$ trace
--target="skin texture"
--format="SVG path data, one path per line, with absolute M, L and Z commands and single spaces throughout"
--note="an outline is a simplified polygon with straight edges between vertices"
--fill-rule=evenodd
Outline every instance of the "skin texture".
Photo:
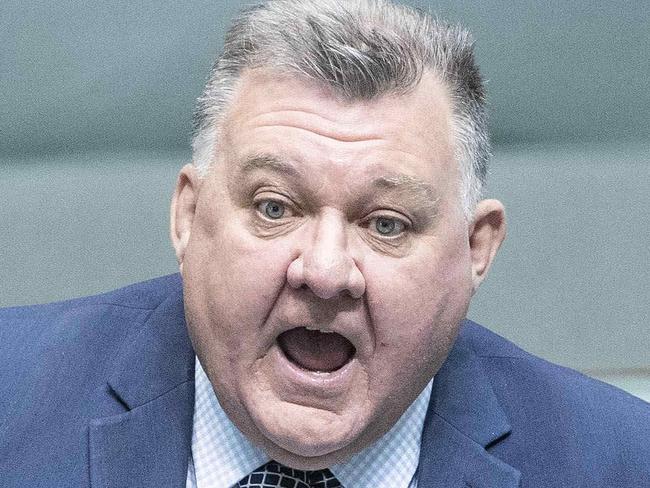
M 181 170 L 172 204 L 171 233 L 183 278 L 187 324 L 196 352 L 225 411 L 240 430 L 279 462 L 301 469 L 318 469 L 349 458 L 388 431 L 442 365 L 454 341 L 472 295 L 484 277 L 505 234 L 504 208 L 497 200 L 481 200 L 472 222 L 465 221 L 459 199 L 459 171 L 452 152 L 450 99 L 444 86 L 429 72 L 412 93 L 362 102 L 345 102 L 332 95 L 327 89 L 300 79 L 259 69 L 245 72 L 223 124 L 217 158 L 209 174 L 201 180 L 191 164 Z M 356 355 L 342 370 L 330 374 L 295 372 L 275 341 L 281 332 L 300 325 L 340 333 L 356 347 Z

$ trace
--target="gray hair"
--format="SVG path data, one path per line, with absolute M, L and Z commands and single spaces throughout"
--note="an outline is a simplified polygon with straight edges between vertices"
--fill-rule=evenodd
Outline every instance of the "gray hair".
M 244 10 L 234 22 L 226 35 L 223 53 L 213 67 L 195 112 L 193 145 L 194 163 L 200 175 L 204 177 L 215 157 L 219 136 L 219 126 L 234 94 L 237 82 L 244 69 L 262 67 L 275 68 L 325 84 L 347 100 L 370 100 L 386 94 L 405 94 L 416 87 L 425 69 L 431 70 L 443 80 L 451 95 L 455 156 L 460 168 L 462 205 L 466 217 L 470 218 L 479 199 L 485 183 L 490 152 L 485 109 L 485 95 L 481 78 L 474 60 L 472 39 L 467 31 L 458 26 L 450 26 L 422 12 L 384 0 L 270 0 Z

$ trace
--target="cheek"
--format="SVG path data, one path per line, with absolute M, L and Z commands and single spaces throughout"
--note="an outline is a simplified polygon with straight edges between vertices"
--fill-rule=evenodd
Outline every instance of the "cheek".
M 471 295 L 471 275 L 469 263 L 469 254 L 461 238 L 458 242 L 448 244 L 442 249 L 433 248 L 416 256 L 393 260 L 390 265 L 377 263 L 369 269 L 381 270 L 375 274 L 366 273 L 369 310 L 374 324 L 377 348 L 376 357 L 385 362 L 392 362 L 395 366 L 392 381 L 398 382 L 410 375 L 425 380 L 438 369 L 444 360 L 457 334 L 459 323 L 465 316 Z
M 286 281 L 286 272 L 291 254 L 289 246 L 280 242 L 272 242 L 255 237 L 235 219 L 223 219 L 223 225 L 200 222 L 194 230 L 185 258 L 183 273 L 188 317 L 193 324 L 201 324 L 195 334 L 202 343 L 196 347 L 210 348 L 211 357 L 227 357 L 231 359 L 237 354 L 254 356 L 258 354 L 257 339 L 267 317 Z

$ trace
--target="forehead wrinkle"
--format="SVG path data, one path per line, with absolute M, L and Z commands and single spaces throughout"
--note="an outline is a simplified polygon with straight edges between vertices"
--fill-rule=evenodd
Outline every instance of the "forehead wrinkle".
M 340 112 L 337 117 L 329 118 L 317 113 L 306 110 L 288 109 L 283 109 L 263 113 L 250 118 L 249 124 L 255 128 L 271 128 L 292 129 L 306 132 L 339 142 L 375 142 L 386 140 L 375 128 L 367 126 L 367 117 L 363 118 L 358 117 L 349 121 L 342 120 Z

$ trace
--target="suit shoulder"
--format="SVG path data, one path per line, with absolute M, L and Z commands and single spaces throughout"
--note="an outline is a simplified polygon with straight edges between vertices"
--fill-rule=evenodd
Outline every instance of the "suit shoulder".
M 124 287 L 119 289 L 95 296 L 101 303 L 119 305 L 117 306 L 147 309 L 155 309 L 168 295 L 181 287 L 181 276 L 177 273 L 156 278 Z
M 3 350 L 0 380 L 4 380 L 4 385 L 12 384 L 17 387 L 20 381 L 26 381 L 28 375 L 39 371 L 54 370 L 63 365 L 93 357 L 92 368 L 101 370 L 103 362 L 110 360 L 111 354 L 116 353 L 130 334 L 134 333 L 158 305 L 175 290 L 182 289 L 179 275 L 171 275 L 128 286 L 103 294 L 47 304 L 0 309 L 0 340 Z M 5 389 L 0 386 L 0 393 Z
M 179 274 L 173 274 L 122 287 L 115 290 L 100 294 L 44 304 L 0 308 L 0 327 L 8 327 L 15 328 L 17 323 L 38 322 L 46 321 L 49 325 L 56 321 L 57 317 L 77 311 L 105 305 L 112 305 L 120 307 L 147 310 L 153 310 L 175 289 L 180 287 L 181 282 Z
M 550 466 L 559 458 L 572 460 L 574 471 L 587 479 L 606 480 L 614 473 L 619 477 L 618 483 L 605 486 L 632 486 L 650 466 L 650 404 L 615 387 L 589 377 L 575 370 L 552 363 L 527 352 L 477 324 L 471 323 L 465 332 L 478 356 L 494 391 L 513 428 L 509 440 L 493 450 L 503 459 L 525 470 L 535 470 L 531 462 L 530 441 L 535 440 L 535 455 L 541 462 L 537 464 Z M 537 474 L 542 478 L 547 475 L 543 471 Z M 602 486 L 595 482 L 593 486 Z
M 565 402 L 572 400 L 593 407 L 595 399 L 599 399 L 598 404 L 606 403 L 610 408 L 619 403 L 624 404 L 626 411 L 632 405 L 636 405 L 642 413 L 650 414 L 650 404 L 617 388 L 572 369 L 551 362 L 527 352 L 506 339 L 478 324 L 467 321 L 464 332 L 475 354 L 480 357 L 482 363 L 488 370 L 491 377 L 508 377 L 513 379 L 518 376 L 520 380 L 518 394 L 521 395 L 521 389 L 543 392 L 548 396 L 554 393 L 564 395 Z
M 482 326 L 470 320 L 465 320 L 462 325 L 460 336 L 461 339 L 467 342 L 475 354 L 483 358 L 493 357 L 514 358 L 521 358 L 530 357 L 531 355 L 510 341 Z

